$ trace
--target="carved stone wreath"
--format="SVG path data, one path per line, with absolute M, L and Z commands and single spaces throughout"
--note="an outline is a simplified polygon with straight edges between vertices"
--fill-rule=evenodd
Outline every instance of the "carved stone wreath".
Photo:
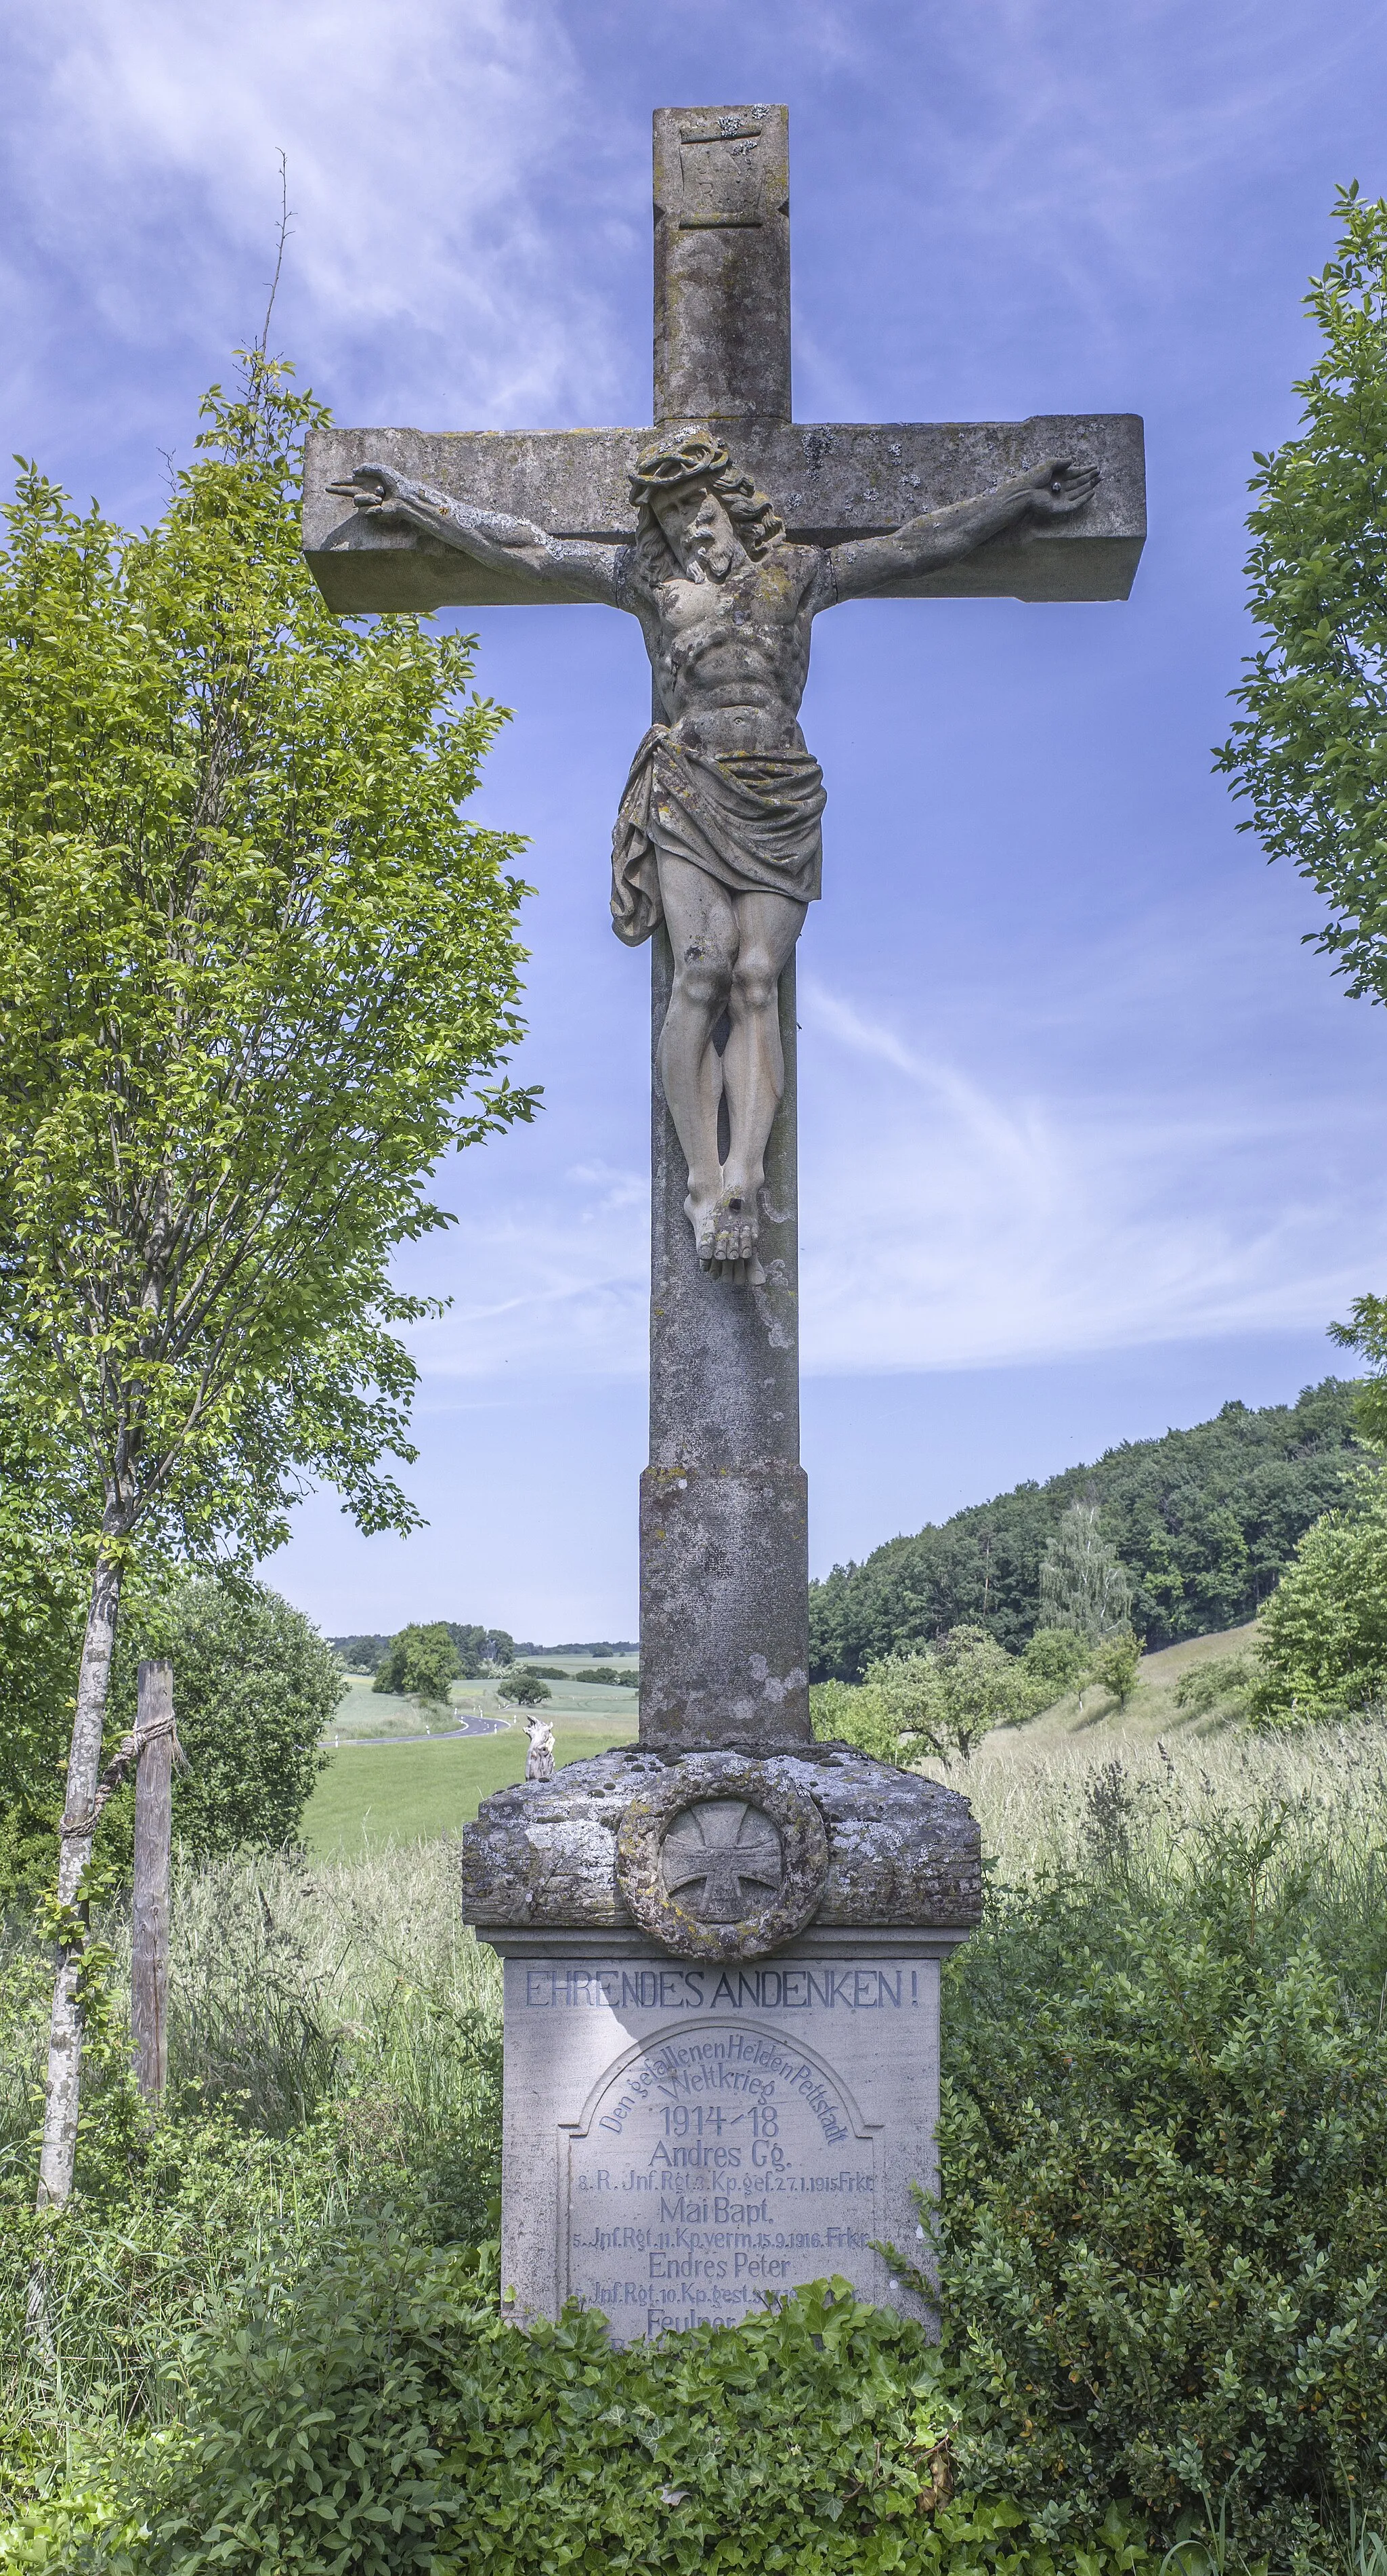
M 635 1922 L 665 1949 L 681 1957 L 761 1957 L 794 1936 L 812 1918 L 823 1896 L 828 1867 L 827 1833 L 815 1800 L 752 1762 L 724 1755 L 687 1758 L 629 1803 L 618 1829 L 616 1867 L 622 1897 Z

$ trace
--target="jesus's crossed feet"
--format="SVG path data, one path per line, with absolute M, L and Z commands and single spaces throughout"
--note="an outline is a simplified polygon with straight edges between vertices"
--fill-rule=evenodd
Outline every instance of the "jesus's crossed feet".
M 694 1231 L 700 1264 L 711 1277 L 739 1285 L 760 1285 L 766 1277 L 758 1256 L 759 1218 L 759 1189 L 749 1184 L 736 1184 L 724 1175 L 718 1191 L 705 1195 L 691 1190 L 684 1209 Z

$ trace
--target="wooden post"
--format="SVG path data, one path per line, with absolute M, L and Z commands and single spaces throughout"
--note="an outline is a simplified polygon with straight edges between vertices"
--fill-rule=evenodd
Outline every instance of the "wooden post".
M 146 2100 L 158 2104 L 168 2078 L 166 2013 L 170 1926 L 171 1780 L 174 1752 L 172 1663 L 154 1660 L 141 1662 L 138 1669 L 137 1759 L 134 1852 L 132 1992 L 132 2028 L 136 2081 Z

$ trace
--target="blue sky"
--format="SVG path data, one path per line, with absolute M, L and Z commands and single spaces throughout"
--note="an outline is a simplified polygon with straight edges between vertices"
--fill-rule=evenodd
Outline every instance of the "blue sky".
M 1335 183 L 1387 189 L 1387 23 L 1377 7 L 1175 0 L 703 0 L 445 0 L 73 1 L 14 23 L 6 106 L 3 289 L 9 445 L 133 521 L 160 509 L 168 452 L 190 455 L 197 393 L 260 322 L 286 151 L 294 219 L 274 338 L 344 422 L 490 428 L 643 421 L 649 416 L 650 112 L 655 105 L 786 98 L 791 112 L 796 417 L 895 420 L 1134 408 L 1147 416 L 1152 536 L 1130 603 L 1042 608 L 1002 602 L 862 602 L 820 621 L 803 724 L 828 777 L 825 892 L 800 945 L 805 1434 L 815 1571 L 996 1488 L 1217 1408 L 1287 1396 L 1335 1364 L 1322 1330 L 1355 1291 L 1387 1282 L 1383 1131 L 1387 1028 L 1301 941 L 1318 910 L 1293 875 L 1266 867 L 1209 767 L 1248 635 L 1241 572 L 1250 456 L 1294 431 L 1293 380 L 1311 360 L 1303 281 L 1330 254 Z M 635 1481 L 644 1456 L 647 964 L 610 937 L 605 886 L 611 819 L 649 696 L 635 625 L 598 609 L 478 610 L 478 684 L 515 710 L 476 810 L 531 837 L 527 1079 L 545 1084 L 543 1119 L 444 1175 L 457 1226 L 411 1259 L 409 1276 L 455 1301 L 419 1338 L 421 1463 L 408 1477 L 431 1525 L 410 1543 L 362 1539 L 319 1497 L 267 1574 L 330 1629 L 393 1627 L 412 1615 L 498 1620 L 527 1637 L 635 1634 Z

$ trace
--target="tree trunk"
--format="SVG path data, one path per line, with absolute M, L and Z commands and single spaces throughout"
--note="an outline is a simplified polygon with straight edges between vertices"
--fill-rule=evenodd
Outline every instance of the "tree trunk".
M 78 1989 L 84 1935 L 71 1916 L 92 1847 L 92 1809 L 97 1787 L 111 1660 L 122 1579 L 120 1559 L 103 1551 L 96 1557 L 84 1640 L 69 1761 L 58 1876 L 58 1900 L 68 1920 L 60 1948 L 51 2019 L 45 2111 L 36 2206 L 62 2206 L 71 2194 L 74 2170 L 80 2081 L 82 2021 Z
M 158 2105 L 167 2079 L 166 2004 L 169 1960 L 171 1816 L 171 1785 L 174 1751 L 173 1718 L 173 1666 L 168 1661 L 142 1661 L 138 1668 L 137 1758 L 133 1874 L 132 2024 L 136 2083 L 147 2101 Z

